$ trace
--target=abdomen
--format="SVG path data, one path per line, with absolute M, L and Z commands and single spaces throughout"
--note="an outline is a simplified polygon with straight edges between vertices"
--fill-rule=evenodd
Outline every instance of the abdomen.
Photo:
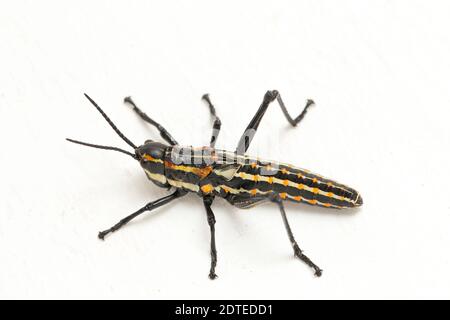
M 251 164 L 246 164 L 241 167 L 232 180 L 227 183 L 228 193 L 235 198 L 238 197 L 242 199 L 256 197 L 262 198 L 276 194 L 282 199 L 306 204 L 339 209 L 356 207 L 362 205 L 362 198 L 356 190 L 345 185 L 310 172 L 304 169 L 272 162 L 271 164 L 263 161 L 256 161 Z

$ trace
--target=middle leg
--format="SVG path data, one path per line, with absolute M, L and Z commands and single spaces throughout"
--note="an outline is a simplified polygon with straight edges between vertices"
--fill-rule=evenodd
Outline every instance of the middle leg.
M 213 280 L 218 277 L 217 276 L 215 272 L 215 268 L 217 264 L 217 253 L 215 239 L 215 224 L 216 222 L 214 214 L 211 208 L 211 205 L 214 199 L 214 197 L 207 196 L 203 198 L 204 205 L 206 210 L 208 223 L 210 227 L 211 237 L 211 263 L 209 277 L 212 281 Z
M 213 130 L 210 142 L 210 147 L 214 149 L 221 127 L 221 121 L 219 117 L 217 116 L 215 108 L 211 101 L 209 97 L 209 94 L 205 94 L 202 96 L 202 100 L 206 101 L 209 107 L 211 115 L 215 118 L 213 125 Z

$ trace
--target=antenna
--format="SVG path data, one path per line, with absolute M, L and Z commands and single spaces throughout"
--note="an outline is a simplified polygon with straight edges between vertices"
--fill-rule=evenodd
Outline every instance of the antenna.
M 73 143 L 82 145 L 90 147 L 102 149 L 107 150 L 111 150 L 120 152 L 128 155 L 132 157 L 137 160 L 138 160 L 138 157 L 134 154 L 125 150 L 115 147 L 99 145 L 83 142 L 67 138 L 66 139 L 66 140 Z
M 135 149 L 138 147 L 130 141 L 116 126 L 105 113 L 97 104 L 95 101 L 93 101 L 85 92 L 85 97 L 92 103 L 101 114 L 108 123 L 119 136 L 129 145 L 134 149 Z

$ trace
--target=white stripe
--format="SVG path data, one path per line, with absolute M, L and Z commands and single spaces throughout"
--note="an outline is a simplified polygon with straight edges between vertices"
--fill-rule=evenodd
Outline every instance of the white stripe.
M 144 169 L 148 177 L 153 180 L 159 182 L 163 184 L 166 184 L 167 182 L 167 180 L 165 176 L 161 174 L 156 174 L 149 171 L 145 169 Z
M 224 185 L 220 185 L 214 188 L 218 192 L 220 192 L 221 189 L 226 190 L 230 193 L 235 194 L 243 193 L 243 192 L 251 194 L 253 190 L 256 190 L 256 193 L 259 194 L 268 194 L 274 192 L 270 190 L 268 191 L 262 191 L 258 189 L 255 189 L 249 190 L 242 188 L 238 189 L 232 188 Z
M 170 185 L 171 185 L 177 188 L 182 188 L 190 190 L 194 192 L 198 192 L 199 190 L 199 186 L 197 185 L 181 181 L 174 180 L 170 179 L 167 179 Z

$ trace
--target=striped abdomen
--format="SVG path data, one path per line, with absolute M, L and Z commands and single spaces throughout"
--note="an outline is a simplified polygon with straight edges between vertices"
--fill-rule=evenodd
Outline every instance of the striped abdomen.
M 288 165 L 274 162 L 253 159 L 247 156 L 239 156 L 226 151 L 204 148 L 200 149 L 184 148 L 181 153 L 178 149 L 175 157 L 169 149 L 164 162 L 165 175 L 169 184 L 175 187 L 198 193 L 199 195 L 212 194 L 220 196 L 241 207 L 248 207 L 276 195 L 283 199 L 331 208 L 345 208 L 356 207 L 362 205 L 362 199 L 358 192 L 351 188 L 303 169 Z
M 362 205 L 362 199 L 357 191 L 349 187 L 318 175 L 312 173 L 306 170 L 291 166 L 274 163 L 268 164 L 263 161 L 257 161 L 252 164 L 242 166 L 233 179 L 229 181 L 229 185 L 233 190 L 229 190 L 230 192 L 237 191 L 243 196 L 250 197 L 269 195 L 276 192 L 282 199 L 333 208 L 347 208 L 356 207 Z

